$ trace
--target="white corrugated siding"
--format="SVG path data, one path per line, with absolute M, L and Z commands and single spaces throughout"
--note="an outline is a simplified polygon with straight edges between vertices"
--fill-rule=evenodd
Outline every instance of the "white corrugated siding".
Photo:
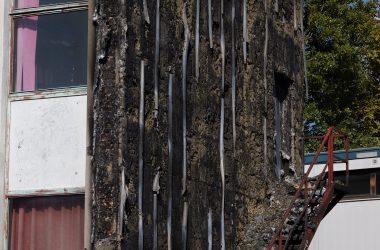
M 380 250 L 380 200 L 363 200 L 361 201 L 354 201 L 338 203 L 322 221 L 311 243 L 310 250 Z

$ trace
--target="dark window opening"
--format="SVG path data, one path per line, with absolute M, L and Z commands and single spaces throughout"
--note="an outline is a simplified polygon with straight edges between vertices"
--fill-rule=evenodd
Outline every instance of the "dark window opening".
M 348 192 L 346 197 L 367 196 L 371 196 L 380 195 L 380 169 L 367 169 L 363 170 L 351 170 L 349 176 L 349 181 Z M 339 180 L 344 183 L 346 179 L 344 171 L 334 172 L 335 179 Z
M 292 81 L 286 75 L 279 73 L 275 73 L 275 84 L 273 92 L 274 104 L 274 125 L 275 129 L 274 133 L 275 143 L 275 172 L 277 177 L 280 178 L 281 176 L 281 168 L 287 173 L 289 172 L 290 154 L 290 144 L 289 139 L 284 140 L 283 136 L 285 131 L 289 131 L 287 132 L 290 133 L 290 115 L 291 117 L 290 101 L 288 97 L 289 95 L 289 89 L 292 83 Z

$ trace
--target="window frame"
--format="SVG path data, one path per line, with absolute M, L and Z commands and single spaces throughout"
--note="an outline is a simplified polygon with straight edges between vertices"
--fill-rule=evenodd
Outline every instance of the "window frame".
M 88 9 L 88 3 L 85 1 L 74 1 L 70 3 L 53 4 L 45 5 L 39 7 L 19 8 L 12 7 L 12 11 L 9 15 L 13 18 L 31 16 L 35 16 L 51 14 L 56 14 L 75 11 L 86 10 Z
M 9 101 L 15 101 L 46 98 L 62 97 L 66 96 L 85 95 L 87 94 L 87 82 L 84 82 L 83 85 L 75 86 L 51 88 L 47 89 L 36 89 L 32 91 L 20 91 L 18 92 L 14 90 L 15 80 L 14 78 L 16 69 L 14 64 L 15 56 L 15 41 L 16 33 L 14 21 L 17 18 L 57 14 L 88 10 L 88 0 L 78 0 L 67 3 L 50 4 L 37 7 L 21 8 L 15 8 L 15 4 L 16 0 L 11 0 L 11 9 L 8 14 L 10 18 L 10 28 L 11 30 L 10 43 L 9 82 L 8 91 Z
M 68 188 L 64 187 L 46 190 L 42 189 L 37 190 L 31 189 L 13 192 L 9 190 L 9 163 L 10 121 L 11 115 L 10 104 L 15 101 L 19 101 L 35 99 L 55 98 L 87 95 L 87 80 L 83 85 L 79 86 L 56 88 L 30 91 L 14 92 L 14 67 L 13 63 L 15 56 L 15 30 L 14 21 L 16 18 L 37 15 L 57 14 L 84 10 L 88 11 L 88 0 L 74 0 L 70 3 L 58 4 L 44 5 L 40 7 L 26 8 L 15 8 L 15 0 L 5 0 L 0 3 L 1 14 L 0 15 L 4 22 L 0 22 L 2 26 L 0 30 L 3 34 L 3 46 L 0 47 L 3 53 L 2 64 L 0 68 L 0 77 L 2 81 L 0 93 L 0 103 L 3 108 L 0 111 L 0 128 L 4 130 L 4 135 L 2 140 L 5 147 L 0 148 L 0 154 L 4 155 L 3 164 L 3 176 L 1 181 L 3 188 L 0 188 L 0 193 L 4 198 L 0 206 L 4 208 L 0 214 L 0 218 L 4 223 L 0 233 L 1 249 L 8 249 L 9 245 L 8 239 L 10 234 L 9 225 L 10 227 L 10 210 L 12 203 L 12 199 L 26 197 L 51 196 L 84 195 L 85 191 L 85 186 Z
M 84 228 L 85 198 L 85 193 L 68 193 L 66 194 L 55 194 L 51 195 L 47 194 L 43 195 L 18 196 L 10 197 L 8 199 L 8 220 L 7 229 L 8 239 L 9 239 L 6 243 L 6 249 L 12 249 L 12 234 L 13 214 L 14 203 L 18 202 L 19 204 L 28 199 L 39 198 L 45 198 L 45 202 L 47 202 L 48 206 L 41 206 L 42 204 L 35 200 L 35 203 L 41 205 L 33 208 L 37 210 L 37 209 L 42 207 L 44 209 L 40 210 L 44 213 L 39 215 L 40 219 L 45 216 L 48 217 L 48 211 L 53 209 L 56 211 L 55 217 L 57 217 L 57 213 L 64 213 L 63 210 L 65 208 L 65 204 L 69 204 L 72 209 L 71 211 L 71 215 L 77 215 L 75 216 L 81 215 L 81 211 L 77 212 L 78 208 L 71 205 L 75 203 L 75 199 L 81 200 L 81 204 L 79 210 L 83 210 L 83 221 L 78 222 L 81 223 L 83 228 Z M 47 201 L 51 198 L 57 202 L 55 205 L 60 204 L 59 208 L 61 208 L 58 212 L 54 209 L 54 201 L 50 203 Z M 54 224 L 49 226 L 54 228 Z M 74 225 L 66 226 L 67 228 Z M 67 231 L 66 227 L 65 229 L 61 229 Z M 58 200 L 62 200 L 59 203 Z M 76 241 L 77 243 L 81 241 Z M 69 201 L 66 200 L 69 199 Z M 27 204 L 30 205 L 30 203 Z
M 368 188 L 369 188 L 367 193 L 359 194 L 350 194 L 348 189 L 348 193 L 343 197 L 342 201 L 352 201 L 359 200 L 376 199 L 380 199 L 380 194 L 377 190 L 379 185 L 380 185 L 380 168 L 365 168 L 367 169 L 362 169 L 350 170 L 350 176 L 368 176 Z M 344 171 L 336 171 L 338 172 L 334 172 L 335 177 L 333 178 L 337 177 L 336 173 L 339 177 L 335 179 L 339 179 L 340 176 L 344 177 Z M 374 186 L 374 192 L 372 192 L 371 187 L 371 178 L 373 183 L 373 181 L 375 181 Z M 350 182 L 348 183 L 351 183 L 351 179 Z

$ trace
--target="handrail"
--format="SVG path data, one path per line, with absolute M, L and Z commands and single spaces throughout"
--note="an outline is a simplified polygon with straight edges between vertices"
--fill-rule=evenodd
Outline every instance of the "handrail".
M 306 213 L 307 209 L 307 205 L 311 202 L 312 198 L 314 195 L 318 187 L 318 186 L 322 180 L 323 179 L 324 179 L 326 168 L 327 170 L 327 164 L 325 164 L 324 169 L 323 167 L 322 173 L 318 176 L 315 187 L 314 188 L 312 192 L 305 203 L 303 207 L 302 213 L 301 214 L 296 222 L 295 222 L 293 227 L 289 233 L 290 236 L 299 222 L 302 216 Z M 288 245 L 290 238 L 291 237 L 289 237 L 286 242 L 284 247 L 286 250 L 286 248 Z M 307 194 L 307 191 L 303 192 L 306 194 Z
M 316 153 L 311 162 L 307 171 L 303 177 L 299 186 L 289 206 L 286 211 L 285 211 L 277 229 L 266 249 L 268 250 L 272 249 L 278 239 L 278 245 L 279 249 L 283 249 L 282 238 L 282 231 L 284 224 L 290 213 L 295 204 L 295 202 L 300 196 L 302 190 L 304 190 L 305 201 L 302 212 L 298 217 L 293 227 L 289 232 L 288 237 L 285 243 L 284 248 L 288 246 L 291 236 L 295 228 L 300 221 L 303 216 L 305 216 L 305 224 L 307 224 L 307 209 L 314 196 L 317 189 L 322 179 L 324 179 L 327 170 L 328 180 L 328 184 L 325 193 L 329 194 L 333 191 L 334 177 L 333 173 L 334 169 L 334 138 L 342 138 L 344 139 L 346 155 L 345 159 L 346 167 L 346 185 L 348 185 L 348 139 L 348 135 L 333 127 L 330 127 L 325 135 L 312 138 L 323 139 Z M 318 177 L 314 187 L 309 196 L 309 191 L 307 187 L 307 183 L 309 178 L 309 175 L 327 142 L 328 149 L 328 158 L 324 168 L 321 173 Z

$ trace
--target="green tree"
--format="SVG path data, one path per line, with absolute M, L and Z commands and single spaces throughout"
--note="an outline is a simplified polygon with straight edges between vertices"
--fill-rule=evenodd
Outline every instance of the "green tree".
M 380 146 L 380 26 L 380 22 L 377 16 L 379 5 L 376 1 L 365 2 L 360 0 L 306 0 L 305 24 L 307 65 L 310 96 L 305 109 L 305 135 L 319 134 L 325 131 L 328 126 L 335 126 L 349 134 L 351 147 L 357 147 Z M 313 143 L 306 143 L 306 150 L 311 152 Z

